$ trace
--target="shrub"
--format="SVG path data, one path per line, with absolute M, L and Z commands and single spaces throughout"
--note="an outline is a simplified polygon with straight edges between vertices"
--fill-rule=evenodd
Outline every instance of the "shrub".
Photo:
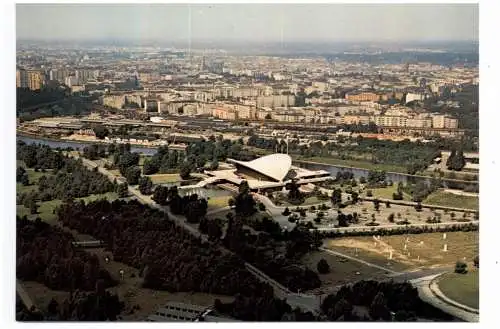
M 323 258 L 318 262 L 317 267 L 317 269 L 318 273 L 322 274 L 326 274 L 330 272 L 330 268 L 328 262 L 324 259 Z
M 291 213 L 288 207 L 286 207 L 284 211 L 282 213 L 283 216 L 289 216 Z
M 479 268 L 479 255 L 475 256 L 473 260 L 474 264 L 475 267 L 478 268 Z
M 388 217 L 388 221 L 392 223 L 394 223 L 394 217 L 395 217 L 394 213 L 391 213 Z
M 367 190 L 366 194 L 368 198 L 369 197 L 373 197 L 373 194 L 371 190 Z
M 467 264 L 461 261 L 457 261 L 455 267 L 455 273 L 464 274 L 468 273 L 467 272 Z

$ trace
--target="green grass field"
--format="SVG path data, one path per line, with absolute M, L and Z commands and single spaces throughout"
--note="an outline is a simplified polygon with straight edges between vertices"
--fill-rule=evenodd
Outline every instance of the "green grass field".
M 210 210 L 224 207 L 228 206 L 228 201 L 233 197 L 231 196 L 221 196 L 219 197 L 213 197 L 209 198 L 208 202 L 208 206 Z
M 406 168 L 398 165 L 392 164 L 374 164 L 368 161 L 354 160 L 344 160 L 335 158 L 317 157 L 311 157 L 309 158 L 295 158 L 298 160 L 310 161 L 334 165 L 351 167 L 367 169 L 372 170 L 383 170 L 389 172 L 397 172 L 406 173 Z
M 38 207 L 38 214 L 30 214 L 30 210 L 22 205 L 16 205 L 16 214 L 21 217 L 25 215 L 30 219 L 35 219 L 33 218 L 39 217 L 43 220 L 48 223 L 53 223 L 56 219 L 56 215 L 53 213 L 54 209 L 62 204 L 62 201 L 58 199 L 44 202 L 37 202 Z M 87 203 L 100 199 L 104 198 L 110 201 L 116 200 L 119 196 L 114 192 L 109 192 L 105 194 L 94 194 L 87 197 L 75 199 L 78 200 L 83 200 Z
M 458 195 L 441 191 L 436 191 L 427 197 L 422 203 L 427 204 L 432 204 L 436 205 L 453 207 L 469 209 L 479 209 L 479 197 L 466 196 Z
M 393 200 L 393 193 L 397 193 L 397 184 L 393 184 L 393 186 L 389 186 L 384 188 L 379 188 L 369 189 L 373 192 L 373 197 Z M 411 196 L 403 192 L 403 200 L 407 201 L 411 201 Z
M 465 274 L 451 273 L 446 273 L 439 279 L 438 284 L 440 290 L 449 298 L 460 303 L 479 310 L 479 270 L 471 269 L 469 265 L 469 272 Z
M 158 184 L 173 183 L 182 181 L 181 177 L 177 174 L 156 174 L 152 175 L 145 175 L 148 177 L 152 180 L 153 184 Z

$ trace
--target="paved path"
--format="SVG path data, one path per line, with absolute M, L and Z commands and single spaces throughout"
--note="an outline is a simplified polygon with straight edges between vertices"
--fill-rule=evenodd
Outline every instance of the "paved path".
M 440 309 L 445 312 L 463 320 L 469 322 L 479 322 L 479 314 L 472 313 L 465 310 L 447 302 L 434 292 L 432 286 L 432 282 L 443 273 L 441 273 L 414 280 L 413 279 L 412 284 L 417 288 L 420 298 L 424 301 Z

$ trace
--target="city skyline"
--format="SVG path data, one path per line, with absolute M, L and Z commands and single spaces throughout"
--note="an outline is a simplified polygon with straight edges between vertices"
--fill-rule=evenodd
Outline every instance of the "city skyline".
M 273 42 L 290 43 L 307 41 L 314 42 L 366 42 L 395 42 L 418 41 L 422 42 L 445 41 L 478 41 L 478 4 L 280 4 L 143 4 L 58 4 L 17 4 L 16 9 L 16 39 L 47 40 L 70 40 L 77 41 L 110 39 L 131 41 L 144 40 L 179 43 L 202 42 Z

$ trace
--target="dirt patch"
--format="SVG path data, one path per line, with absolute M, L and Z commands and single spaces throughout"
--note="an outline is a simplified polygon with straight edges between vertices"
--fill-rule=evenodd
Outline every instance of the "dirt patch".
M 416 269 L 424 267 L 435 267 L 452 265 L 458 260 L 472 260 L 474 256 L 478 254 L 479 250 L 479 232 L 448 232 L 443 240 L 443 233 L 432 233 L 405 235 L 382 236 L 380 240 L 376 241 L 371 237 L 354 237 L 325 240 L 325 245 L 330 249 L 379 265 L 387 266 L 388 261 L 395 270 L 407 270 Z M 393 259 L 389 262 L 389 250 L 393 250 Z M 446 243 L 446 251 L 443 250 Z

